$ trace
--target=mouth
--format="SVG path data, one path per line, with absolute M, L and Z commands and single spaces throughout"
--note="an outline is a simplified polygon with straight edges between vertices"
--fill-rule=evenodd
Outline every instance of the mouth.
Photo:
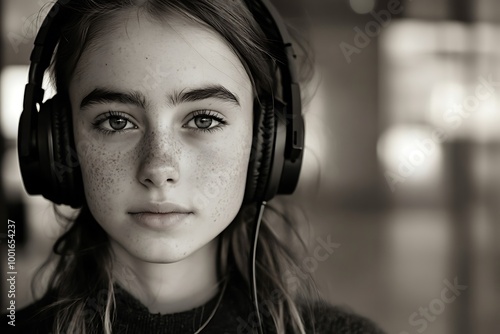
M 169 212 L 153 211 L 141 211 L 139 212 L 129 212 L 130 215 L 135 222 L 139 225 L 148 229 L 161 230 L 172 228 L 179 225 L 185 221 L 188 217 L 192 215 L 192 212 L 177 212 L 173 211 Z
M 161 230 L 179 225 L 194 213 L 188 209 L 180 205 L 172 203 L 165 202 L 163 203 L 149 203 L 131 209 L 128 213 L 135 222 L 141 226 L 151 229 Z
M 173 214 L 189 214 L 193 212 L 189 212 L 171 211 L 164 211 L 166 212 L 158 211 L 140 211 L 136 212 L 127 212 L 132 215 L 147 214 L 156 214 L 160 215 Z
M 164 202 L 160 203 L 154 202 L 149 202 L 147 203 L 138 205 L 130 208 L 128 214 L 177 214 L 192 213 L 192 211 L 188 208 L 178 204 L 169 202 Z

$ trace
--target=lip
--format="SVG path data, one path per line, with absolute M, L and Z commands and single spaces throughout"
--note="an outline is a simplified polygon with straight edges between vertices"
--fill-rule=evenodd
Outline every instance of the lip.
M 191 213 L 180 213 L 176 212 L 164 213 L 140 212 L 138 213 L 132 213 L 130 214 L 133 220 L 138 224 L 144 227 L 157 230 L 162 230 L 176 226 L 180 224 L 185 221 L 187 217 L 191 215 Z
M 193 212 L 186 208 L 178 204 L 165 202 L 166 203 L 150 203 L 131 209 L 128 213 L 137 224 L 152 229 L 161 230 L 175 226 L 180 224 L 188 218 Z
M 169 213 L 188 213 L 192 212 L 190 209 L 178 204 L 170 202 L 147 202 L 149 203 L 134 205 L 129 211 L 130 214 L 145 213 L 164 213 L 162 214 Z

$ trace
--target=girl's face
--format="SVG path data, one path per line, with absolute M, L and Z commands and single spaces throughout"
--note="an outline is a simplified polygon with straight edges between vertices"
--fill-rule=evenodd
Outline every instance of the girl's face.
M 205 247 L 232 221 L 241 207 L 252 139 L 253 107 L 253 93 L 250 80 L 242 64 L 221 37 L 207 28 L 178 17 L 173 17 L 166 23 L 158 23 L 136 12 L 123 12 L 83 53 L 69 87 L 73 116 L 74 135 L 82 171 L 86 199 L 92 214 L 109 236 L 114 250 L 142 261 L 164 263 L 176 262 Z

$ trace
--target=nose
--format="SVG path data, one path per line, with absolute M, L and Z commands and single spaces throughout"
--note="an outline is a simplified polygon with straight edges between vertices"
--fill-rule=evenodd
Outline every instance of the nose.
M 141 184 L 148 188 L 158 188 L 163 187 L 168 184 L 175 184 L 179 178 L 179 165 L 180 149 L 178 143 L 168 131 L 152 131 L 148 135 L 143 137 L 139 155 L 141 160 L 137 178 Z

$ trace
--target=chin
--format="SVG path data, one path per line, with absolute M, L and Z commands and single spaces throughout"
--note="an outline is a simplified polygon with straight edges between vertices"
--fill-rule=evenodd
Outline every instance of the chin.
M 174 251 L 167 250 L 163 250 L 159 252 L 154 252 L 146 254 L 138 254 L 138 255 L 142 261 L 150 263 L 167 264 L 175 263 L 184 260 L 194 253 L 196 250 Z
M 168 240 L 162 239 L 150 240 L 151 239 L 133 244 L 114 244 L 119 247 L 113 247 L 118 258 L 127 262 L 127 258 L 133 261 L 139 261 L 147 263 L 168 264 L 179 262 L 189 258 L 204 257 L 209 249 L 216 250 L 216 247 L 211 247 L 212 245 L 216 245 L 215 240 L 206 244 L 202 245 L 193 244 L 193 240 Z

